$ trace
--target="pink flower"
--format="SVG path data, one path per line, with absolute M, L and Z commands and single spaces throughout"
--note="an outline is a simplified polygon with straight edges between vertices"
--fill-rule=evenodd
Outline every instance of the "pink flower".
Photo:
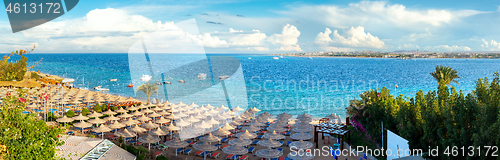
M 10 96 L 11 94 L 9 91 L 6 95 L 6 96 Z

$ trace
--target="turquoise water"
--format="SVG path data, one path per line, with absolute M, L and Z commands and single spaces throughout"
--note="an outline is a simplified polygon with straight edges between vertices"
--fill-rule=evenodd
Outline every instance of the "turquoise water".
M 233 97 L 232 101 L 244 100 L 248 107 L 256 107 L 262 110 L 275 114 L 285 111 L 292 114 L 308 113 L 314 116 L 322 116 L 333 113 L 345 116 L 345 109 L 349 104 L 349 100 L 357 98 L 359 94 L 367 90 L 379 88 L 385 86 L 389 88 L 393 95 L 402 94 L 406 96 L 414 96 L 418 90 L 433 90 L 438 86 L 430 74 L 437 64 L 450 66 L 458 71 L 460 77 L 458 85 L 454 84 L 456 88 L 467 93 L 474 89 L 474 83 L 478 78 L 491 77 L 495 71 L 500 70 L 500 60 L 494 59 L 426 59 L 408 60 L 386 59 L 352 58 L 316 58 L 286 57 L 276 60 L 270 56 L 248 55 L 231 55 L 240 61 L 243 75 L 245 88 L 237 88 L 246 91 L 246 97 Z M 110 89 L 109 93 L 125 96 L 143 97 L 140 92 L 136 94 L 132 88 L 128 88 L 127 85 L 136 82 L 131 80 L 131 73 L 129 67 L 128 54 L 30 54 L 29 59 L 29 65 L 43 58 L 42 62 L 33 69 L 46 73 L 76 79 L 76 87 L 83 87 L 92 88 L 99 85 Z M 206 99 L 202 97 L 214 94 L 209 92 L 199 92 L 196 98 L 188 99 L 192 102 L 203 104 L 208 103 L 215 106 L 228 105 L 226 101 Z M 109 79 L 118 79 L 118 82 L 110 82 Z M 229 83 L 225 85 L 230 88 L 233 84 Z M 394 88 L 396 83 L 400 88 Z

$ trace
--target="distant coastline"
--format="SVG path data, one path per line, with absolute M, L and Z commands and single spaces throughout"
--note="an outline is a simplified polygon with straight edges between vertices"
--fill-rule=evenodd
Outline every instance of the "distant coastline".
M 500 59 L 500 53 L 459 53 L 461 52 L 455 53 L 430 53 L 426 52 L 420 53 L 416 52 L 382 52 L 362 51 L 357 52 L 320 52 L 298 53 L 274 54 L 271 56 L 280 56 L 303 57 L 313 57 L 336 58 L 383 58 L 406 59 L 439 59 L 443 58 L 450 59 Z

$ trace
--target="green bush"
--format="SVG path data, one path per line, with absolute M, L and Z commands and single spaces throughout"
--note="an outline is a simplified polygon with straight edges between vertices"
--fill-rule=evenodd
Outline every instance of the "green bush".
M 93 109 L 95 112 L 101 112 L 102 110 L 101 105 L 100 107 L 99 103 L 96 103 L 96 104 Z
M 457 92 L 454 87 L 449 88 L 445 83 L 439 83 L 437 91 L 429 91 L 426 94 L 422 91 L 417 92 L 415 97 L 410 98 L 400 95 L 396 97 L 392 96 L 386 88 L 368 91 L 360 95 L 361 100 L 353 100 L 347 111 L 351 118 L 353 126 L 360 130 L 365 132 L 366 136 L 376 143 L 381 144 L 381 127 L 380 123 L 383 122 L 385 128 L 401 136 L 409 141 L 410 149 L 423 149 L 425 152 L 429 147 L 434 148 L 439 147 L 439 156 L 432 159 L 491 159 L 497 157 L 491 157 L 491 153 L 485 157 L 486 149 L 481 148 L 481 157 L 476 148 L 475 155 L 467 157 L 461 156 L 447 156 L 444 152 L 448 146 L 466 147 L 471 146 L 498 146 L 500 143 L 500 136 L 495 136 L 500 134 L 500 82 L 499 74 L 495 72 L 493 81 L 489 82 L 488 78 L 476 80 L 476 88 L 470 94 L 464 95 L 461 90 Z M 384 134 L 384 142 L 387 138 Z
M 90 113 L 89 109 L 87 108 L 83 108 L 81 112 L 81 114 L 83 114 L 85 116 Z
M 66 112 L 66 116 L 70 118 L 74 117 L 75 115 L 74 111 L 73 110 L 69 110 Z
M 145 160 L 146 159 L 146 155 L 144 154 L 139 154 L 138 156 L 137 154 L 137 159 L 140 160 Z
M 30 78 L 32 79 L 39 80 L 39 75 L 35 72 L 31 72 L 31 77 Z
M 161 155 L 157 157 L 156 156 L 156 160 L 168 160 L 165 156 Z

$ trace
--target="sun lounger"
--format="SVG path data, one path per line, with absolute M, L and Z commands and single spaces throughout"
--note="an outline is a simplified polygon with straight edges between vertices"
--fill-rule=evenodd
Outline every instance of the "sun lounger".
M 239 159 L 242 160 L 247 160 L 248 158 L 248 156 L 246 155 L 241 156 Z
M 252 143 L 252 145 L 256 145 L 259 141 L 260 140 L 254 140 Z
M 194 140 L 193 142 L 190 142 L 189 145 L 191 146 L 195 144 Z
M 193 149 L 186 149 L 182 152 L 185 154 L 189 155 L 192 150 Z
M 278 158 L 273 158 L 270 160 L 278 160 Z
M 210 157 L 216 159 L 219 157 L 220 153 L 219 152 L 215 152 L 213 153 L 208 157 Z
M 220 145 L 221 144 L 215 144 L 214 146 L 218 149 Z
M 287 141 L 286 145 L 289 146 L 292 142 L 293 141 Z
M 292 135 L 291 134 L 291 132 L 287 132 L 283 135 L 288 136 Z
M 182 153 L 184 150 L 184 148 L 178 148 L 176 151 L 176 153 Z
M 66 134 L 70 135 L 74 135 L 74 132 L 72 131 L 70 131 Z
M 233 159 L 232 156 L 233 158 L 233 154 L 228 154 L 230 155 L 226 156 L 226 159 Z
M 194 155 L 198 156 L 202 156 L 203 151 L 197 151 Z
M 229 145 L 225 145 L 220 149 L 223 149 L 227 147 L 229 147 Z
M 248 152 L 250 153 L 254 153 L 255 149 L 255 147 L 249 147 Z
M 222 141 L 220 142 L 225 142 L 229 139 L 226 138 L 224 138 L 220 140 Z
M 282 141 L 278 141 L 283 145 L 284 142 Z
M 155 158 L 163 154 L 161 153 L 163 152 L 157 152 L 156 151 Z
M 258 135 L 257 137 L 258 139 L 262 139 L 263 135 Z
M 283 148 L 278 148 L 279 151 L 283 152 Z

